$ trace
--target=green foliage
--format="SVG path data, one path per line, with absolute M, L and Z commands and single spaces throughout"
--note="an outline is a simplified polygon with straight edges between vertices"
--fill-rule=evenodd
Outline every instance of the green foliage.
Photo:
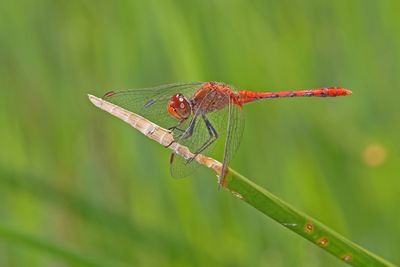
M 169 177 L 168 152 L 122 123 L 96 110 L 87 100 L 86 93 L 101 95 L 108 90 L 145 87 L 174 82 L 215 80 L 232 84 L 239 88 L 260 91 L 298 89 L 340 85 L 353 90 L 353 96 L 336 99 L 287 99 L 255 103 L 245 108 L 246 126 L 241 146 L 231 166 L 286 201 L 371 251 L 395 263 L 400 263 L 400 252 L 398 156 L 400 76 L 400 35 L 399 2 L 394 0 L 372 1 L 355 1 L 339 0 L 326 3 L 317 0 L 297 1 L 158 1 L 16 1 L 0 1 L 0 221 L 3 228 L 41 242 L 25 242 L 20 238 L 0 237 L 0 266 L 32 266 L 77 265 L 76 261 L 69 261 L 59 253 L 49 253 L 43 242 L 94 263 L 146 266 L 338 266 L 339 261 L 261 215 L 216 187 L 208 170 L 202 170 L 192 179 L 174 180 Z

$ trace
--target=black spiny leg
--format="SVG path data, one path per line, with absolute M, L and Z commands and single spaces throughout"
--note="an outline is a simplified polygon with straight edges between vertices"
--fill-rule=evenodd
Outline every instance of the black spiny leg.
M 171 143 L 164 147 L 166 147 L 167 148 L 173 144 L 173 143 L 177 141 L 174 140 L 185 139 L 186 139 L 192 136 L 194 129 L 196 121 L 196 117 L 193 117 L 193 118 L 190 123 L 187 129 L 185 130 L 181 130 L 183 129 L 178 128 L 179 126 L 183 121 L 176 125 L 176 126 L 169 128 L 170 129 L 172 128 L 180 130 L 181 132 Z
M 184 130 L 180 128 L 179 128 L 185 120 L 181 120 L 180 122 L 179 120 L 179 123 L 173 126 L 168 128 L 169 131 L 174 132 L 172 131 L 177 130 L 181 132 L 182 132 L 186 131 Z
M 186 164 L 188 164 L 193 161 L 196 156 L 206 149 L 213 143 L 217 140 L 219 136 L 215 129 L 212 125 L 211 123 L 208 119 L 204 114 L 202 114 L 202 118 L 205 123 L 210 136 L 209 135 L 209 139 L 198 149 L 194 152 L 194 156 L 191 158 L 187 160 Z
M 176 139 L 186 139 L 192 136 L 194 129 L 196 121 L 197 116 L 194 116 L 189 125 L 187 129 L 185 130 L 178 129 L 182 131 L 182 133 L 178 135 Z M 172 152 L 171 154 L 170 161 L 170 165 L 174 161 L 175 153 L 176 152 Z M 173 140 L 171 143 L 164 147 L 166 147 L 167 148 L 173 144 L 173 143 L 177 141 Z M 177 128 L 179 125 L 178 123 Z

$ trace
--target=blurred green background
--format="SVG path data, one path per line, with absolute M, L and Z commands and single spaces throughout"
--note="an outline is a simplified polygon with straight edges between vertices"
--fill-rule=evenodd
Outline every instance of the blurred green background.
M 353 90 L 352 97 L 329 99 L 283 99 L 255 103 L 245 107 L 246 126 L 241 146 L 231 167 L 301 210 L 316 218 L 360 245 L 395 263 L 400 263 L 400 152 L 399 148 L 400 46 L 400 2 L 395 0 L 275 1 L 180 0 L 120 1 L 20 1 L 2 0 L 0 8 L 0 266 L 337 266 L 343 266 L 341 262 L 268 218 L 223 190 L 218 190 L 214 173 L 202 169 L 194 178 L 175 180 L 169 176 L 169 152 L 121 121 L 94 107 L 87 99 L 87 92 L 99 96 L 110 90 L 153 86 L 173 82 L 196 81 L 223 81 L 238 88 L 265 91 L 314 88 L 328 86 L 343 86 Z

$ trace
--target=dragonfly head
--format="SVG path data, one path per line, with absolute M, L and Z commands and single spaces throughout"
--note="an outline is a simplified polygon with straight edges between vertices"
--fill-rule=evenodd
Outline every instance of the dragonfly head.
M 168 111 L 171 115 L 179 120 L 184 120 L 188 118 L 190 116 L 191 112 L 191 107 L 189 101 L 185 98 L 183 94 L 179 93 L 176 93 L 171 99 L 168 105 Z

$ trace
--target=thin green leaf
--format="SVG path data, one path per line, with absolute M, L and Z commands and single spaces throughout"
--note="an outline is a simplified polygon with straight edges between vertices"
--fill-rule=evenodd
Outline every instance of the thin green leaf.
M 359 246 L 335 232 L 313 218 L 300 212 L 274 195 L 233 170 L 231 168 L 225 186 L 232 194 L 249 204 L 269 217 L 273 219 L 290 230 L 298 234 L 341 260 L 354 266 L 394 266 L 394 265 L 363 248 Z

